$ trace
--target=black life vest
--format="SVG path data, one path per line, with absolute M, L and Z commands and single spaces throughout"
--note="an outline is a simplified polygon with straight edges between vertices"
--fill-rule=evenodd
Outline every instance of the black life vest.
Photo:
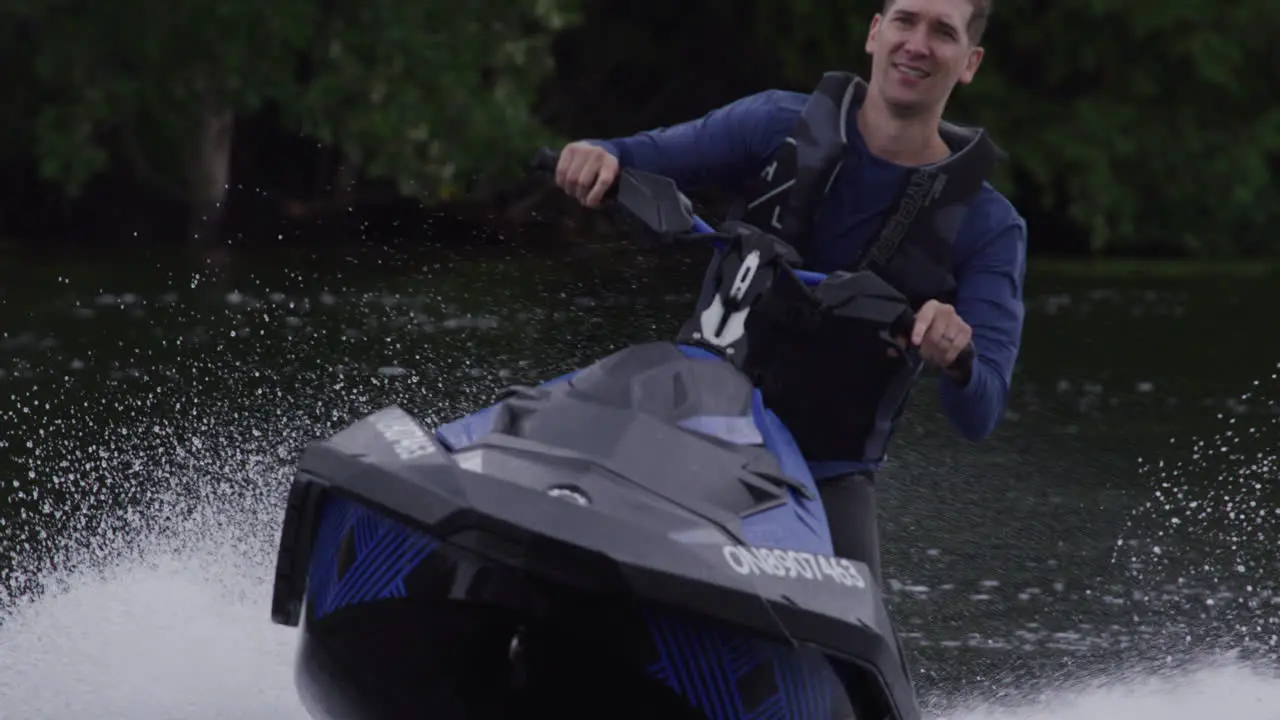
M 851 73 L 828 72 L 810 97 L 791 136 L 785 138 L 764 167 L 755 186 L 729 215 L 736 233 L 747 236 L 757 229 L 784 241 L 784 250 L 756 237 L 725 254 L 710 269 L 698 312 L 682 329 L 679 340 L 717 350 L 747 372 L 761 389 L 766 403 L 789 428 L 808 461 L 873 461 L 882 459 L 895 422 L 903 410 L 920 368 L 901 357 L 890 357 L 882 327 L 817 311 L 812 298 L 778 275 L 788 264 L 801 266 L 813 244 L 812 229 L 817 209 L 850 156 L 846 153 L 849 127 L 866 94 L 867 84 Z M 953 153 L 940 163 L 908 169 L 899 196 L 878 233 L 846 272 L 871 271 L 904 296 L 914 310 L 932 299 L 953 303 L 955 291 L 951 246 L 972 197 L 978 192 L 1001 154 L 984 130 L 943 123 L 939 131 Z M 701 330 L 707 309 L 720 311 L 731 304 L 743 321 L 740 347 L 726 349 L 723 338 L 708 338 Z M 753 272 L 759 286 L 752 292 L 742 292 L 746 246 L 768 250 L 770 272 Z M 758 299 L 754 307 L 743 305 L 747 296 Z

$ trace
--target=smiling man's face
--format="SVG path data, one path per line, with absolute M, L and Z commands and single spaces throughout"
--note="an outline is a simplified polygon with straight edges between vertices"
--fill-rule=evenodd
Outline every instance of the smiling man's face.
M 893 114 L 908 117 L 940 113 L 955 85 L 971 83 L 982 59 L 983 51 L 970 37 L 968 28 L 975 9 L 974 0 L 893 0 L 883 12 L 873 17 L 865 49 L 873 57 L 870 84 L 872 92 L 878 93 Z

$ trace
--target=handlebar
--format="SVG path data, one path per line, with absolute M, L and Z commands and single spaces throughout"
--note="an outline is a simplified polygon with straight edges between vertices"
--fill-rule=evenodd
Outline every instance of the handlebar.
M 635 214 L 655 231 L 662 235 L 715 235 L 715 230 L 691 211 L 691 204 L 670 179 L 632 169 L 625 169 L 606 193 L 605 199 L 617 201 Z M 661 217 L 649 218 L 633 204 L 629 204 L 619 195 L 626 195 L 629 189 L 642 189 L 650 202 L 657 201 L 661 202 L 664 198 L 657 197 L 655 185 L 664 185 L 670 182 L 670 188 L 659 188 L 664 191 L 669 189 L 672 197 L 678 199 L 678 204 L 684 212 L 670 213 L 678 216 L 679 224 L 670 223 L 666 215 L 675 207 L 663 207 L 659 213 Z M 554 173 L 559 161 L 559 153 L 545 146 L 537 152 L 533 161 L 533 169 L 540 172 Z M 827 278 L 827 274 L 792 268 L 792 272 L 807 286 L 815 287 Z M 713 238 L 709 240 L 713 246 L 720 248 L 724 244 Z M 658 220 L 662 227 L 656 227 L 652 220 Z
M 605 199 L 621 206 L 656 234 L 664 237 L 708 235 L 712 245 L 718 248 L 723 247 L 714 229 L 693 212 L 691 203 L 670 178 L 630 168 L 622 170 L 605 195 Z M 554 174 L 559 162 L 559 152 L 543 146 L 534 156 L 531 168 L 536 172 Z M 795 276 L 807 287 L 816 287 L 828 278 L 826 273 L 791 268 Z M 947 369 L 954 370 L 969 369 L 975 357 L 975 347 L 970 342 Z M 908 333 L 915 322 L 915 313 L 908 307 L 897 325 L 906 328 Z

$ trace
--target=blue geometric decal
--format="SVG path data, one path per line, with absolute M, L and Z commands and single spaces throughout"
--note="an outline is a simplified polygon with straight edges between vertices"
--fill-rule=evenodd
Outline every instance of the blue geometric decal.
M 846 706 L 845 689 L 823 655 L 817 651 L 793 648 L 653 614 L 649 619 L 649 627 L 660 659 L 648 668 L 649 674 L 682 696 L 711 720 L 826 720 L 833 717 L 837 705 Z
M 425 534 L 410 529 L 359 504 L 331 496 L 322 510 L 314 546 L 308 587 L 315 618 L 319 619 L 345 606 L 376 600 L 405 597 L 404 579 L 438 546 L 438 541 Z M 352 561 L 339 576 L 342 542 L 350 530 L 352 534 Z

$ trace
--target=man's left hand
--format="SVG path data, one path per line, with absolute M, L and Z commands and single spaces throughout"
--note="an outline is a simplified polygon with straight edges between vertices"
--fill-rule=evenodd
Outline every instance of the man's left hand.
M 917 313 L 911 337 L 912 344 L 918 347 L 922 359 L 930 365 L 944 370 L 953 363 L 965 347 L 969 345 L 972 337 L 972 329 L 957 313 L 952 305 L 930 300 L 924 304 Z

